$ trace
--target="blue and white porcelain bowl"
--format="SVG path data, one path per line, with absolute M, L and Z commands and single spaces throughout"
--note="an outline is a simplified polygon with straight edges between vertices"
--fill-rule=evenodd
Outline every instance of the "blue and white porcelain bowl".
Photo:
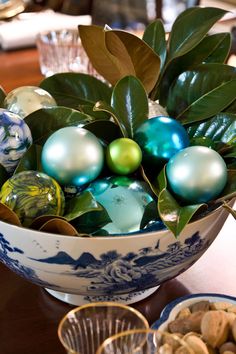
M 236 305 L 236 298 L 228 295 L 211 293 L 201 293 L 195 294 L 188 295 L 178 298 L 167 305 L 163 310 L 159 318 L 152 326 L 153 329 L 158 329 L 164 331 L 168 331 L 168 324 L 175 319 L 178 314 L 181 310 L 201 301 L 206 300 L 213 303 L 216 302 L 226 302 L 231 304 Z
M 199 259 L 212 243 L 221 229 L 228 215 L 224 208 L 220 207 L 201 218 L 188 224 L 177 240 L 169 230 L 156 231 L 125 236 L 97 237 L 89 238 L 65 236 L 32 230 L 11 225 L 0 221 L 0 258 L 5 265 L 20 275 L 32 282 L 47 289 L 49 293 L 57 298 L 72 304 L 77 305 L 95 301 L 116 301 L 128 304 L 138 301 L 154 292 L 159 285 L 183 272 Z

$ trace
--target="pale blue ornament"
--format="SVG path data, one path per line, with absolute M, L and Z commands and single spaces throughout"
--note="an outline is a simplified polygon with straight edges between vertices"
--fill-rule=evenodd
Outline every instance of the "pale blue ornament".
M 167 164 L 166 168 L 166 172 L 168 183 L 171 189 L 177 197 L 184 201 L 192 204 L 208 202 L 208 201 L 212 200 L 220 194 L 225 186 L 227 181 L 227 167 L 223 159 L 216 151 L 204 146 L 193 146 L 182 150 L 172 157 Z
M 0 164 L 5 167 L 5 168 L 9 174 L 13 173 L 21 158 L 25 153 L 32 143 L 32 139 L 31 132 L 28 126 L 22 118 L 16 114 L 4 109 L 0 109 Z
M 62 185 L 81 186 L 97 178 L 103 168 L 104 160 L 104 154 L 102 145 L 96 136 L 86 129 L 72 126 L 74 127 L 67 127 L 60 129 L 51 135 L 43 146 L 42 153 L 42 166 L 45 173 L 54 178 Z
M 140 224 L 144 214 L 145 209 L 149 203 L 153 201 L 153 195 L 147 183 L 143 181 L 139 181 L 125 176 L 115 176 L 93 181 L 86 190 L 92 193 L 98 203 L 99 203 L 104 207 L 112 221 L 102 228 L 110 234 L 126 234 L 131 232 L 140 231 Z M 156 211 L 156 206 L 154 206 L 154 207 Z

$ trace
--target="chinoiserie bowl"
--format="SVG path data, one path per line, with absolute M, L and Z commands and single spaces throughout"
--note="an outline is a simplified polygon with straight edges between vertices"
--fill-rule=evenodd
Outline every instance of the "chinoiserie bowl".
M 12 225 L 2 221 L 0 223 L 0 259 L 9 268 L 30 281 L 45 288 L 50 294 L 63 301 L 76 305 L 97 301 L 116 301 L 128 304 L 141 300 L 155 291 L 159 285 L 183 272 L 196 262 L 212 243 L 221 229 L 228 215 L 227 209 L 220 207 L 204 215 L 200 218 L 188 224 L 177 239 L 173 235 L 169 230 L 165 230 L 122 236 L 100 237 L 84 237 L 66 236 L 32 230 Z
M 184 309 L 188 307 L 201 301 L 208 301 L 211 303 L 220 303 L 220 302 L 229 304 L 236 305 L 236 297 L 231 296 L 223 294 L 209 293 L 200 293 L 196 294 L 193 294 L 180 297 L 174 300 L 167 305 L 163 310 L 159 318 L 152 326 L 153 329 L 157 329 L 163 331 L 168 331 L 168 324 L 175 319 L 179 312 Z

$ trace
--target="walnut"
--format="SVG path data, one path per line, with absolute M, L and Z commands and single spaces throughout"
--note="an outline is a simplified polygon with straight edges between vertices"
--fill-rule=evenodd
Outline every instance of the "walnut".
M 199 312 L 195 312 L 188 316 L 189 317 L 177 319 L 169 323 L 168 328 L 171 333 L 180 332 L 178 333 L 186 334 L 189 332 L 195 332 L 200 333 L 201 323 L 202 318 L 205 314 L 205 312 L 201 311 L 197 311 Z
M 232 324 L 231 326 L 231 330 L 234 341 L 236 342 L 236 319 L 235 319 Z
M 202 318 L 201 325 L 201 331 L 203 340 L 209 344 L 214 348 L 219 347 L 227 340 L 229 333 L 229 327 L 230 329 L 229 323 L 227 319 L 227 317 L 224 311 L 218 310 L 220 311 L 210 311 L 206 312 Z
M 210 304 L 211 304 L 210 302 L 206 300 L 202 300 L 202 301 L 197 302 L 193 304 L 190 306 L 190 310 L 192 313 L 195 312 L 199 311 L 203 311 L 205 312 L 210 310 Z
M 187 344 L 193 350 L 195 354 L 208 354 L 208 350 L 206 345 L 203 341 L 199 336 L 191 335 L 187 335 L 185 340 Z
M 224 344 L 220 346 L 219 350 L 220 354 L 222 354 L 226 352 L 227 351 L 232 351 L 230 352 L 236 353 L 236 344 L 232 342 L 225 342 Z

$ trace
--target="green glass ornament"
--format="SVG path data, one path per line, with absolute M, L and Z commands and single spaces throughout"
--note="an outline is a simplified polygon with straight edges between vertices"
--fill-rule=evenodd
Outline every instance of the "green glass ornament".
M 43 173 L 35 171 L 23 171 L 14 175 L 3 184 L 0 194 L 0 201 L 16 213 L 20 219 L 23 225 L 27 226 L 30 225 L 35 218 L 42 215 L 63 215 L 65 202 L 64 195 L 60 186 L 54 179 Z
M 124 175 L 130 174 L 137 170 L 141 163 L 142 159 L 142 152 L 139 146 L 136 142 L 131 139 L 127 138 L 119 138 L 110 143 L 106 151 L 106 161 L 108 166 L 110 170 L 117 174 Z

